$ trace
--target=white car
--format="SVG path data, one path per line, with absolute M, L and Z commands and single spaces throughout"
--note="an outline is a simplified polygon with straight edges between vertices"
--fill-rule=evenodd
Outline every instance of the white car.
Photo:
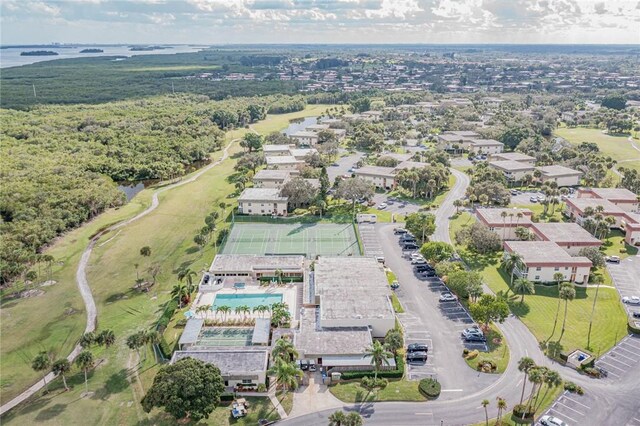
M 425 259 L 420 257 L 415 257 L 417 258 L 412 258 L 411 263 L 413 265 L 423 265 L 427 264 L 426 260 Z
M 380 204 L 376 207 L 381 210 L 387 208 L 388 206 L 387 204 L 383 202 L 383 203 Z
M 640 305 L 640 297 L 638 296 L 626 296 L 622 298 L 622 301 L 627 304 L 638 305 Z
M 620 257 L 618 256 L 608 256 L 605 258 L 606 262 L 611 263 L 619 264 L 620 262 Z
M 411 256 L 412 260 L 415 259 L 420 259 L 424 260 L 424 258 L 422 254 L 415 252 L 417 253 L 412 253 Z
M 540 425 L 547 426 L 568 426 L 565 422 L 558 418 L 553 416 L 545 415 L 540 418 L 539 423 Z

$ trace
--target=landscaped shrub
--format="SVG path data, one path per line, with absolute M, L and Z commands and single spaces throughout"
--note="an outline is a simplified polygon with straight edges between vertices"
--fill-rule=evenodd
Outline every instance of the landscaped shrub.
M 226 402 L 233 401 L 235 398 L 235 394 L 232 392 L 223 392 L 220 397 L 220 401 L 222 402 Z
M 419 385 L 419 389 L 422 394 L 428 398 L 437 398 L 441 391 L 441 386 L 439 382 L 434 379 L 429 378 L 420 380 Z
M 479 351 L 477 350 L 473 350 L 467 354 L 466 359 L 470 360 L 474 359 L 479 355 Z
M 162 334 L 158 346 L 164 358 L 169 359 L 172 357 L 172 353 L 173 351 L 163 335 Z
M 601 374 L 599 370 L 591 367 L 588 367 L 583 369 L 583 371 L 588 375 L 592 377 L 599 378 L 601 377 Z
M 527 406 L 524 404 L 516 404 L 513 408 L 513 416 L 520 419 L 523 417 L 523 412 L 524 414 L 524 419 L 531 418 L 535 412 L 534 408 L 529 406 L 529 410 L 527 410 Z
M 578 395 L 583 395 L 584 393 L 583 389 L 579 386 L 574 383 L 569 381 L 564 383 L 564 389 L 570 392 L 580 394 Z
M 381 378 L 395 379 L 396 378 L 402 378 L 404 375 L 405 364 L 403 354 L 399 353 L 395 358 L 396 364 L 396 370 L 383 370 L 378 372 L 378 377 Z M 350 380 L 361 379 L 364 377 L 373 375 L 371 371 L 345 371 L 341 373 L 341 380 Z
M 631 333 L 636 334 L 640 334 L 640 327 L 636 326 L 636 320 L 632 318 L 631 317 L 628 321 L 628 328 Z
M 493 372 L 497 370 L 497 366 L 494 361 L 486 360 L 482 360 L 477 363 L 477 370 L 482 372 L 489 373 Z
M 463 357 L 465 357 L 466 359 L 466 357 L 469 353 L 470 352 L 469 349 L 465 348 L 463 350 Z
M 267 390 L 266 385 L 263 383 L 259 383 L 256 390 L 258 392 L 266 392 Z
M 388 380 L 385 378 L 376 378 L 368 376 L 364 377 L 363 377 L 361 381 L 361 385 L 365 388 L 371 390 L 375 388 L 377 388 L 384 389 L 388 384 Z
M 165 329 L 171 320 L 176 309 L 178 309 L 178 301 L 174 299 L 168 302 L 162 315 L 158 321 L 157 328 L 161 331 Z

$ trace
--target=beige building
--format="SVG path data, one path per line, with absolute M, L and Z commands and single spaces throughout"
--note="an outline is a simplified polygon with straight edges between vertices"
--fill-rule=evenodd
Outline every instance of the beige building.
M 584 248 L 592 247 L 597 249 L 602 245 L 602 241 L 597 238 L 576 223 L 532 223 L 531 230 L 540 241 L 550 241 L 555 243 L 572 256 L 577 256 L 580 251 Z
M 367 181 L 374 185 L 378 189 L 391 190 L 396 188 L 395 172 L 395 168 L 391 167 L 371 166 L 364 166 L 354 171 L 354 175 Z
M 293 177 L 294 173 L 290 170 L 279 170 L 263 169 L 258 171 L 255 175 L 253 179 L 254 186 L 257 188 L 280 188 L 288 181 Z
M 507 180 L 513 182 L 522 181 L 525 175 L 533 173 L 534 166 L 528 163 L 510 160 L 501 160 L 497 161 L 491 161 L 488 163 L 490 167 L 500 171 L 504 174 Z
M 608 201 L 614 205 L 627 212 L 638 212 L 639 203 L 637 195 L 625 188 L 582 188 L 578 190 L 578 198 L 590 198 L 603 199 Z
M 468 151 L 474 139 L 479 139 L 480 135 L 478 133 L 471 131 L 447 131 L 437 136 L 438 145 L 441 149 L 457 151 Z
M 305 163 L 303 160 L 297 160 L 294 156 L 290 155 L 282 156 L 269 156 L 265 157 L 266 164 L 268 169 L 289 170 L 296 170 L 300 167 Z
M 536 160 L 535 157 L 531 157 L 531 156 L 516 152 L 502 152 L 504 153 L 495 154 L 491 156 L 491 161 L 515 161 L 524 163 L 534 165 Z
M 576 186 L 579 185 L 583 173 L 573 169 L 558 165 L 552 165 L 550 166 L 537 167 L 536 169 L 541 172 L 540 180 L 542 183 L 555 182 L 558 187 Z
M 318 142 L 318 136 L 317 132 L 311 131 L 300 131 L 289 135 L 291 139 L 295 141 L 297 145 L 302 145 L 315 146 Z
M 554 275 L 560 272 L 563 276 L 563 280 L 583 284 L 587 284 L 592 263 L 587 257 L 573 257 L 555 243 L 550 241 L 505 241 L 504 245 L 506 253 L 514 252 L 520 255 L 523 263 L 515 268 L 515 276 L 526 278 L 533 282 L 555 282 Z
M 476 211 L 476 216 L 479 222 L 488 227 L 492 231 L 498 235 L 504 240 L 517 240 L 515 232 L 517 227 L 521 227 L 530 228 L 533 223 L 531 219 L 532 215 L 531 211 L 527 209 L 509 208 L 478 208 Z
M 274 188 L 246 188 L 242 193 L 238 199 L 238 209 L 240 214 L 255 215 L 270 215 L 287 216 L 287 210 L 288 198 L 280 196 L 280 189 Z
M 239 255 L 218 254 L 215 257 L 209 269 L 209 273 L 214 277 L 249 277 L 253 279 L 259 279 L 262 277 L 272 277 L 276 276 L 276 271 L 281 269 L 283 277 L 302 277 L 304 274 L 304 259 L 303 255 L 281 256 Z
M 477 155 L 481 154 L 488 155 L 498 154 L 503 152 L 504 147 L 504 143 L 491 139 L 473 139 L 468 147 L 468 151 Z
M 276 145 L 272 144 L 267 144 L 262 147 L 265 157 L 274 156 L 287 156 L 291 155 L 290 153 L 290 149 L 296 146 L 294 145 L 290 145 L 280 144 Z

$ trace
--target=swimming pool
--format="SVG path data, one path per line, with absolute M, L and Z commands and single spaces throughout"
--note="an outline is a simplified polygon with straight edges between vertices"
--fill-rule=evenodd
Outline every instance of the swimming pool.
M 228 306 L 232 309 L 245 305 L 252 309 L 257 306 L 262 305 L 271 306 L 272 304 L 282 302 L 283 297 L 282 294 L 217 294 L 213 302 L 211 309 L 215 311 L 216 307 L 223 306 Z

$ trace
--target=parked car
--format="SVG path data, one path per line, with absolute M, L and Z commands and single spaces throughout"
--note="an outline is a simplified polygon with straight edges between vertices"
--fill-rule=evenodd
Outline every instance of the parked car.
M 308 361 L 308 370 L 311 372 L 315 372 L 316 370 L 316 366 L 315 361 L 311 360 L 312 361 Z
M 622 298 L 623 303 L 635 305 L 640 305 L 640 297 L 638 296 L 626 296 Z
M 543 195 L 539 195 L 538 197 L 537 195 L 537 199 L 540 203 L 541 202 L 545 201 L 546 197 Z
M 306 360 L 298 360 L 298 365 L 300 369 L 304 371 L 308 370 L 309 366 L 308 361 Z
M 381 203 L 376 207 L 381 210 L 383 209 L 386 209 L 388 207 L 387 203 L 383 203 L 385 202 Z
M 619 264 L 621 259 L 620 258 L 619 256 L 609 256 L 605 257 L 606 262 L 610 263 Z
M 637 312 L 633 312 L 632 315 L 633 318 L 637 318 L 640 319 L 640 311 L 635 311 Z
M 436 272 L 432 270 L 428 270 L 428 271 L 422 273 L 423 277 L 430 278 L 436 277 Z
M 417 240 L 413 239 L 408 239 L 400 241 L 399 242 L 400 246 L 408 244 L 412 244 L 417 246 Z
M 423 255 L 419 253 L 413 253 L 410 255 L 411 259 L 424 259 Z
M 480 334 L 468 334 L 467 336 L 463 336 L 465 341 L 470 342 L 486 342 L 486 338 L 484 335 Z
M 462 331 L 462 337 L 466 339 L 475 337 L 477 338 L 481 338 L 486 340 L 484 335 L 480 329 L 478 328 L 468 328 Z
M 414 258 L 411 260 L 411 264 L 414 265 L 426 265 L 427 263 L 427 261 L 423 258 Z
M 422 272 L 433 271 L 433 267 L 430 267 L 432 266 L 425 264 L 421 264 L 423 265 L 416 265 L 414 266 L 414 270 L 417 272 Z
M 408 232 L 406 232 L 402 234 L 401 235 L 399 238 L 400 241 L 409 240 L 414 240 L 416 239 L 415 236 Z
M 536 196 L 531 196 L 529 200 L 532 203 L 537 203 L 538 200 Z
M 397 235 L 402 235 L 407 233 L 408 231 L 406 229 L 402 228 L 394 228 L 394 234 Z
M 353 176 L 350 174 L 345 174 L 341 176 L 343 177 L 341 178 L 348 179 L 349 179 Z
M 407 353 L 416 352 L 428 352 L 428 347 L 426 344 L 416 343 L 412 343 L 407 346 Z
M 463 330 L 463 333 L 481 333 L 481 332 L 480 328 L 476 325 L 472 326 Z
M 411 352 L 407 353 L 406 358 L 408 363 L 412 363 L 417 362 L 423 363 L 426 362 L 428 357 L 426 352 L 421 351 L 417 351 L 415 352 Z
M 457 301 L 457 297 L 453 294 L 449 292 L 442 292 L 439 299 L 440 302 L 448 302 Z
M 559 418 L 547 415 L 540 417 L 539 423 L 544 426 L 567 426 L 567 424 Z
M 398 281 L 393 281 L 390 285 L 391 288 L 395 290 L 396 289 L 400 287 L 400 285 Z
M 417 244 L 413 243 L 407 243 L 402 246 L 402 250 L 406 251 L 411 250 L 418 250 L 419 248 L 419 246 Z

